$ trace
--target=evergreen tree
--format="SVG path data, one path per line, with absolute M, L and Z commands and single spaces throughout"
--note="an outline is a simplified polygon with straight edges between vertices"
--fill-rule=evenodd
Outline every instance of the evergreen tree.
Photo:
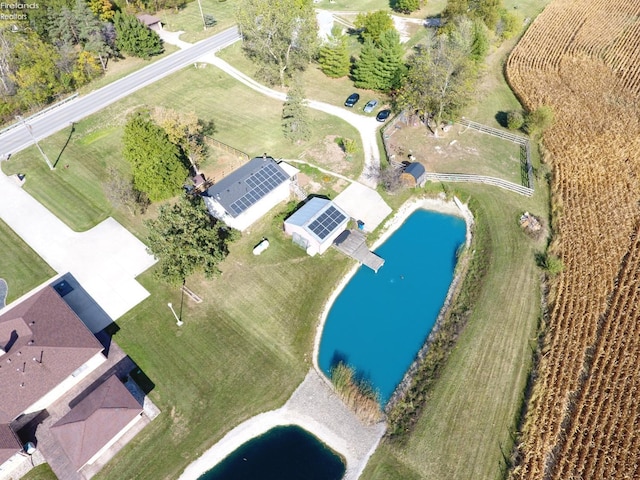
M 399 88 L 406 73 L 406 67 L 403 59 L 404 53 L 404 49 L 400 41 L 400 36 L 396 30 L 389 30 L 381 33 L 379 44 L 379 66 L 378 73 L 380 80 L 381 90 L 387 92 Z
M 308 140 L 311 134 L 308 116 L 306 108 L 304 104 L 304 93 L 301 83 L 297 77 L 296 77 L 287 95 L 287 98 L 283 106 L 282 119 L 282 124 L 285 136 L 294 143 Z
M 334 78 L 339 78 L 349 75 L 351 65 L 349 53 L 347 47 L 347 40 L 345 35 L 343 35 L 340 27 L 334 26 L 332 33 L 325 44 L 320 49 L 318 59 L 321 69 L 325 75 Z
M 489 49 L 489 40 L 487 32 L 487 28 L 483 22 L 477 19 L 473 23 L 473 37 L 470 54 L 472 59 L 477 63 L 483 62 Z
M 354 82 L 355 86 L 359 88 L 372 89 L 377 89 L 378 85 L 378 78 L 377 74 L 378 64 L 378 50 L 371 39 L 365 39 L 359 58 L 355 63 L 353 72 Z
M 403 60 L 403 50 L 398 34 L 394 29 L 382 33 L 377 47 L 371 39 L 366 39 L 359 59 L 354 66 L 354 78 L 356 87 L 376 90 L 387 92 L 399 87 L 405 71 Z
M 157 33 L 144 25 L 135 16 L 120 12 L 117 12 L 114 18 L 114 24 L 116 32 L 116 46 L 121 51 L 140 58 L 149 59 L 152 55 L 157 55 L 163 52 L 162 41 Z
M 163 129 L 155 124 L 150 118 L 148 112 L 136 112 L 128 120 L 125 126 L 123 142 L 124 146 L 123 156 L 132 165 L 133 180 L 136 189 L 146 193 L 151 201 L 157 201 L 172 197 L 179 192 L 188 173 L 187 169 L 179 156 L 179 148 L 171 142 Z

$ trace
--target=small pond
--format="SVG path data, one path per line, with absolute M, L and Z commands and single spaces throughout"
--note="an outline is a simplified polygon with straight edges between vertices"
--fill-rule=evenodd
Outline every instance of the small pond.
M 291 425 L 276 427 L 242 445 L 220 463 L 200 477 L 199 480 L 337 480 L 342 478 L 345 472 L 345 466 L 342 459 L 314 436 L 298 426 Z
M 355 369 L 358 377 L 368 381 L 377 392 L 383 406 L 389 399 L 431 331 L 443 304 L 453 277 L 458 251 L 465 241 L 466 227 L 464 220 L 458 217 L 420 209 L 410 215 L 406 222 L 375 252 L 386 261 L 377 274 L 362 266 L 337 297 L 329 312 L 323 329 L 317 363 L 328 377 L 332 367 L 341 361 Z

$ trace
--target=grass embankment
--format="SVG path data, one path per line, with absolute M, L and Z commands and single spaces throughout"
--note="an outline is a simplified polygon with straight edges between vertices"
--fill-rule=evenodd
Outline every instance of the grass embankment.
M 10 161 L 1 163 L 4 173 L 11 174 L 19 172 L 27 173 L 26 190 L 74 230 L 82 232 L 111 215 L 141 237 L 145 235 L 140 216 L 134 218 L 113 209 L 105 197 L 103 186 L 107 179 L 107 165 L 113 165 L 123 172 L 128 172 L 130 168 L 122 156 L 122 130 L 128 113 L 142 105 L 159 105 L 185 112 L 194 111 L 202 120 L 214 120 L 216 130 L 214 138 L 253 155 L 261 155 L 264 151 L 277 158 L 297 158 L 306 151 L 325 151 L 325 137 L 337 134 L 359 140 L 357 130 L 335 117 L 313 110 L 309 111 L 313 135 L 309 141 L 299 145 L 293 144 L 283 136 L 281 125 L 282 103 L 253 91 L 212 66 L 202 69 L 187 68 L 132 95 L 76 124 L 72 133 L 70 127 L 40 142 L 43 149 L 57 166 L 53 172 L 49 170 L 36 149 L 32 147 L 13 156 Z M 356 177 L 361 172 L 363 163 L 362 147 L 350 162 L 346 174 Z M 305 157 L 320 166 L 325 166 L 321 155 Z
M 178 328 L 166 304 L 171 300 L 179 313 L 181 301 L 179 290 L 159 284 L 149 271 L 140 278 L 152 296 L 117 322 L 122 329 L 113 338 L 140 366 L 155 385 L 150 397 L 163 413 L 140 433 L 121 455 L 108 464 L 96 478 L 133 478 L 144 479 L 177 478 L 184 468 L 235 426 L 254 415 L 281 406 L 303 379 L 311 364 L 311 353 L 316 320 L 331 290 L 347 269 L 350 261 L 331 250 L 321 257 L 309 257 L 281 233 L 281 226 L 267 216 L 231 247 L 230 256 L 221 264 L 222 276 L 213 280 L 189 279 L 186 284 L 205 301 L 198 305 L 185 297 L 182 314 L 184 325 Z M 264 236 L 269 238 L 270 248 L 257 257 L 252 254 L 252 248 Z
M 504 456 L 508 456 L 530 366 L 540 309 L 539 272 L 535 264 L 534 255 L 545 246 L 529 240 L 516 222 L 523 210 L 546 214 L 545 200 L 546 188 L 542 187 L 533 199 L 527 199 L 495 188 L 479 186 L 466 186 L 456 190 L 463 200 L 470 196 L 478 223 L 475 252 L 483 256 L 479 261 L 487 266 L 486 274 L 477 284 L 465 285 L 466 289 L 476 289 L 474 304 L 467 304 L 465 298 L 470 292 L 464 292 L 453 306 L 468 310 L 468 321 L 448 359 L 430 390 L 421 393 L 429 398 L 410 435 L 402 442 L 385 440 L 372 458 L 363 479 L 412 479 L 473 478 L 492 479 L 501 477 L 504 466 Z
M 45 262 L 19 237 L 9 228 L 7 224 L 0 220 L 0 239 L 2 239 L 2 252 L 0 256 L 0 277 L 8 283 L 8 292 L 6 303 L 8 304 L 55 275 L 55 271 Z

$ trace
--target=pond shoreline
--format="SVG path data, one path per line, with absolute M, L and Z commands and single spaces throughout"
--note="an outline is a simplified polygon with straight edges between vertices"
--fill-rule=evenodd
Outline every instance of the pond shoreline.
M 472 229 L 474 222 L 474 218 L 469 208 L 458 199 L 448 200 L 442 195 L 437 198 L 424 198 L 412 199 L 404 203 L 391 219 L 387 220 L 380 235 L 369 249 L 373 251 L 385 242 L 409 217 L 413 213 L 419 209 L 460 217 L 466 222 L 466 234 L 465 247 L 470 248 L 472 237 Z M 361 266 L 357 263 L 347 272 L 332 292 L 324 306 L 316 330 L 313 353 L 313 366 L 320 376 L 333 389 L 330 379 L 324 374 L 318 363 L 320 343 L 327 318 L 333 305 L 340 294 Z M 433 328 L 432 333 L 437 330 L 450 304 L 453 293 L 459 283 L 461 275 L 456 265 L 456 272 L 450 286 L 439 314 Z M 387 404 L 389 405 L 397 399 L 397 393 L 407 378 L 408 373 L 415 370 L 414 365 L 428 345 L 432 335 L 430 334 L 425 342 L 416 355 L 416 358 L 409 368 L 403 379 Z

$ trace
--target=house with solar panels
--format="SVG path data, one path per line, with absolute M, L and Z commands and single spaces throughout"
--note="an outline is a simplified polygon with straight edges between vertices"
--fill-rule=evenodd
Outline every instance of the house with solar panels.
M 307 201 L 304 205 L 284 221 L 284 228 L 286 233 L 292 236 L 293 242 L 304 248 L 309 255 L 322 254 L 330 247 L 335 239 L 346 229 L 350 217 L 339 207 L 329 200 L 324 198 L 314 197 Z
M 201 195 L 204 200 L 210 214 L 233 228 L 243 231 L 277 205 L 290 197 L 291 184 L 296 181 L 299 170 L 284 162 L 277 163 L 272 157 L 264 156 L 254 158 L 219 181 L 205 190 Z

